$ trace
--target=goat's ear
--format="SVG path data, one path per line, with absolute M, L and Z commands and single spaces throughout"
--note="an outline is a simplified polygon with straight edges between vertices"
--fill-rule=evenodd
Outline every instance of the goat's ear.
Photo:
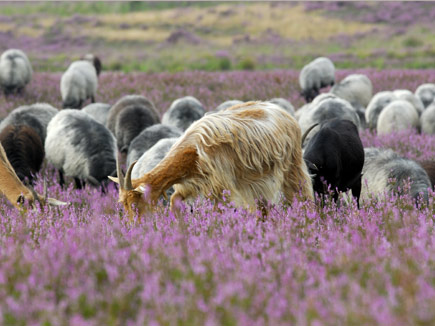
M 68 204 L 68 202 L 64 202 L 53 198 L 47 198 L 47 204 L 51 206 L 63 206 Z
M 119 184 L 119 178 L 118 177 L 108 176 L 109 179 L 114 182 L 118 184 Z

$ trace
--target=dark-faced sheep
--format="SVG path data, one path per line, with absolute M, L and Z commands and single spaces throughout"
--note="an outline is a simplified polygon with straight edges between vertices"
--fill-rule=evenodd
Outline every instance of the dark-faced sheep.
M 421 194 L 427 203 L 428 197 L 428 189 L 432 186 L 427 174 L 420 164 L 412 160 L 401 157 L 391 149 L 371 148 L 365 148 L 365 160 L 363 170 L 362 186 L 361 195 L 361 199 L 365 201 L 370 199 L 371 197 L 378 198 L 382 197 L 385 193 L 390 194 L 394 193 L 402 195 L 406 189 L 406 184 L 410 181 L 410 195 L 416 200 Z
M 2 53 L 0 57 L 0 88 L 2 88 L 5 95 L 7 95 L 16 92 L 21 93 L 24 88 L 31 80 L 33 72 L 30 62 L 26 54 L 22 50 L 16 49 L 10 49 Z
M 147 151 L 155 144 L 160 140 L 166 138 L 173 138 L 182 136 L 182 131 L 175 127 L 161 124 L 156 124 L 143 130 L 139 135 L 134 138 L 130 144 L 128 151 L 127 160 L 127 166 L 130 166 L 133 162 L 137 160 Z
M 65 184 L 64 175 L 74 177 L 77 189 L 82 187 L 82 181 L 86 181 L 95 186 L 101 185 L 104 192 L 107 176 L 115 172 L 116 166 L 116 155 L 117 151 L 115 138 L 106 127 L 96 121 L 90 116 L 84 112 L 78 110 L 66 109 L 57 114 L 50 122 L 47 129 L 47 137 L 45 143 L 46 160 L 59 170 L 61 187 Z
M 337 201 L 339 192 L 345 192 L 349 189 L 351 189 L 359 208 L 359 199 L 361 191 L 361 174 L 364 163 L 364 151 L 362 143 L 359 136 L 358 130 L 354 123 L 348 120 L 337 119 L 333 119 L 321 123 L 319 131 L 314 135 L 308 143 L 305 148 L 303 157 L 307 164 L 310 174 L 313 175 L 313 187 L 315 192 L 323 196 L 327 194 L 327 186 L 330 185 L 333 196 L 333 200 Z
M 17 175 L 21 181 L 33 184 L 34 176 L 40 171 L 44 156 L 44 146 L 38 134 L 30 127 L 26 125 L 10 125 L 4 128 L 0 134 L 0 141 L 5 151 L 9 161 L 14 169 Z
M 203 106 L 199 100 L 194 97 L 190 96 L 186 96 L 178 99 L 173 102 L 170 107 L 164 114 L 162 118 L 162 124 L 168 125 L 176 127 L 184 132 L 194 121 L 199 120 L 205 114 L 205 110 Z
M 312 101 L 319 93 L 321 89 L 325 87 L 334 85 L 335 81 L 335 67 L 332 61 L 325 57 L 319 57 L 308 64 L 304 66 L 299 75 L 299 83 L 302 90 L 301 94 L 305 99 L 307 103 Z
M 380 135 L 388 134 L 394 131 L 399 131 L 406 130 L 410 128 L 419 128 L 419 118 L 418 114 L 416 110 L 408 101 L 402 100 L 395 100 L 387 105 L 382 111 L 379 116 L 377 123 L 377 133 Z
M 208 197 L 217 202 L 222 201 L 224 190 L 228 190 L 227 199 L 239 207 L 246 207 L 254 211 L 259 203 L 276 202 L 283 194 L 288 201 L 292 201 L 294 196 L 301 195 L 302 199 L 313 200 L 312 183 L 302 156 L 300 129 L 295 119 L 277 105 L 267 102 L 248 102 L 206 116 L 192 124 L 174 145 L 162 161 L 153 169 L 137 179 L 131 179 L 131 172 L 135 165 L 130 166 L 124 179 L 122 171 L 118 168 L 118 178 L 110 178 L 120 184 L 119 200 L 132 218 L 137 210 L 140 215 L 152 207 L 162 194 L 173 185 L 175 190 L 171 198 L 171 208 L 174 209 L 174 203 L 180 200 L 194 200 L 200 195 Z M 150 190 L 145 199 L 144 194 L 146 189 Z
M 46 133 L 47 125 L 51 120 L 59 111 L 55 108 L 49 104 L 45 103 L 38 103 L 28 106 L 21 106 L 11 111 L 5 119 L 1 121 L 0 126 L 0 132 L 5 128 L 10 125 L 26 125 L 30 127 L 40 136 L 42 143 L 44 143 L 46 137 Z
M 97 68 L 99 60 L 97 61 L 93 58 L 76 61 L 70 64 L 70 65 L 61 78 L 60 87 L 63 104 L 63 108 L 72 108 L 79 109 L 87 99 L 91 99 L 91 102 L 94 103 L 98 85 L 98 72 Z

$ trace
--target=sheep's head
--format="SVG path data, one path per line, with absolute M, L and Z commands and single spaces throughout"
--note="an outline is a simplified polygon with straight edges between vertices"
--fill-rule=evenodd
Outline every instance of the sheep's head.
M 131 176 L 132 170 L 137 161 L 133 162 L 128 169 L 125 178 L 119 164 L 119 160 L 117 160 L 117 172 L 118 178 L 113 177 L 109 176 L 109 179 L 119 184 L 119 202 L 123 204 L 125 209 L 128 213 L 130 219 L 134 218 L 135 214 L 141 215 L 147 210 L 148 206 L 144 196 L 145 191 L 145 187 L 140 186 L 134 189 L 132 185 Z

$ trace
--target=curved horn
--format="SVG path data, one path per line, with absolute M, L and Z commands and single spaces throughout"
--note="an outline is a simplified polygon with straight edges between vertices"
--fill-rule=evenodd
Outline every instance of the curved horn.
M 119 155 L 116 160 L 116 164 L 118 180 L 120 188 L 120 189 L 124 189 L 124 176 L 122 172 L 122 170 L 119 163 Z
M 29 184 L 28 187 L 28 188 L 31 192 L 34 198 L 34 199 L 38 201 L 42 209 L 44 205 L 44 204 L 40 197 L 33 187 L 33 186 Z
M 48 188 L 46 179 L 46 175 L 44 173 L 43 184 L 43 190 L 44 188 L 43 192 L 44 202 L 47 203 L 48 195 Z
M 130 165 L 130 166 L 127 171 L 125 179 L 125 190 L 133 190 L 133 188 L 131 180 L 131 176 L 132 170 L 134 166 L 137 162 L 137 160 Z
M 305 140 L 308 135 L 312 129 L 319 125 L 319 123 L 317 123 L 313 125 L 306 130 L 302 136 L 301 145 L 302 147 L 303 145 Z

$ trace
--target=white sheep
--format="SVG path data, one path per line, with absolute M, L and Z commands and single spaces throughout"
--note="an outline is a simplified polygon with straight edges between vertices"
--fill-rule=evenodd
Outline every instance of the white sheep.
M 421 129 L 422 133 L 428 134 L 435 135 L 435 102 L 434 102 L 429 106 L 427 107 L 423 113 L 420 118 Z
M 343 99 L 344 99 L 351 103 L 356 109 L 361 108 L 366 108 L 370 101 L 373 95 L 373 88 L 372 83 L 369 78 L 365 75 L 361 74 L 351 74 L 346 77 L 338 83 L 334 85 L 330 91 L 332 93 Z
M 294 117 L 295 117 L 295 110 L 293 105 L 287 100 L 283 98 L 273 98 L 267 101 L 278 105 L 289 113 Z
M 332 61 L 325 57 L 319 57 L 308 64 L 304 66 L 299 76 L 299 83 L 302 90 L 301 94 L 305 99 L 307 103 L 312 101 L 319 93 L 320 89 L 325 87 L 334 85 L 335 81 L 335 67 Z
M 381 112 L 387 105 L 393 101 L 398 99 L 396 95 L 391 91 L 382 91 L 375 94 L 369 103 L 365 111 L 365 119 L 368 126 L 372 130 L 376 128 L 377 124 L 378 118 Z
M 430 104 L 434 102 L 435 98 L 435 84 L 433 83 L 427 83 L 420 85 L 416 90 L 414 94 L 421 100 L 425 108 L 427 108 Z
M 413 106 L 416 110 L 419 116 L 423 113 L 425 107 L 424 106 L 422 101 L 410 91 L 405 89 L 402 89 L 398 90 L 394 90 L 393 92 L 396 97 L 401 100 L 405 100 L 412 104 Z
M 415 128 L 419 128 L 419 117 L 417 112 L 415 108 L 408 101 L 402 100 L 395 100 L 387 105 L 382 111 L 379 116 L 377 123 L 377 134 L 382 135 L 387 134 L 396 131 L 406 130 L 411 127 Z
M 60 85 L 63 104 L 63 108 L 80 108 L 87 99 L 91 99 L 91 102 L 94 103 L 98 85 L 98 72 L 95 61 L 90 58 L 88 59 L 76 61 L 70 64 L 70 65 L 63 75 L 62 74 Z
M 0 57 L 0 86 L 3 90 L 5 95 L 15 92 L 21 93 L 25 86 L 31 81 L 33 72 L 32 67 L 28 58 L 26 54 L 22 50 L 16 49 L 9 49 L 4 52 Z

